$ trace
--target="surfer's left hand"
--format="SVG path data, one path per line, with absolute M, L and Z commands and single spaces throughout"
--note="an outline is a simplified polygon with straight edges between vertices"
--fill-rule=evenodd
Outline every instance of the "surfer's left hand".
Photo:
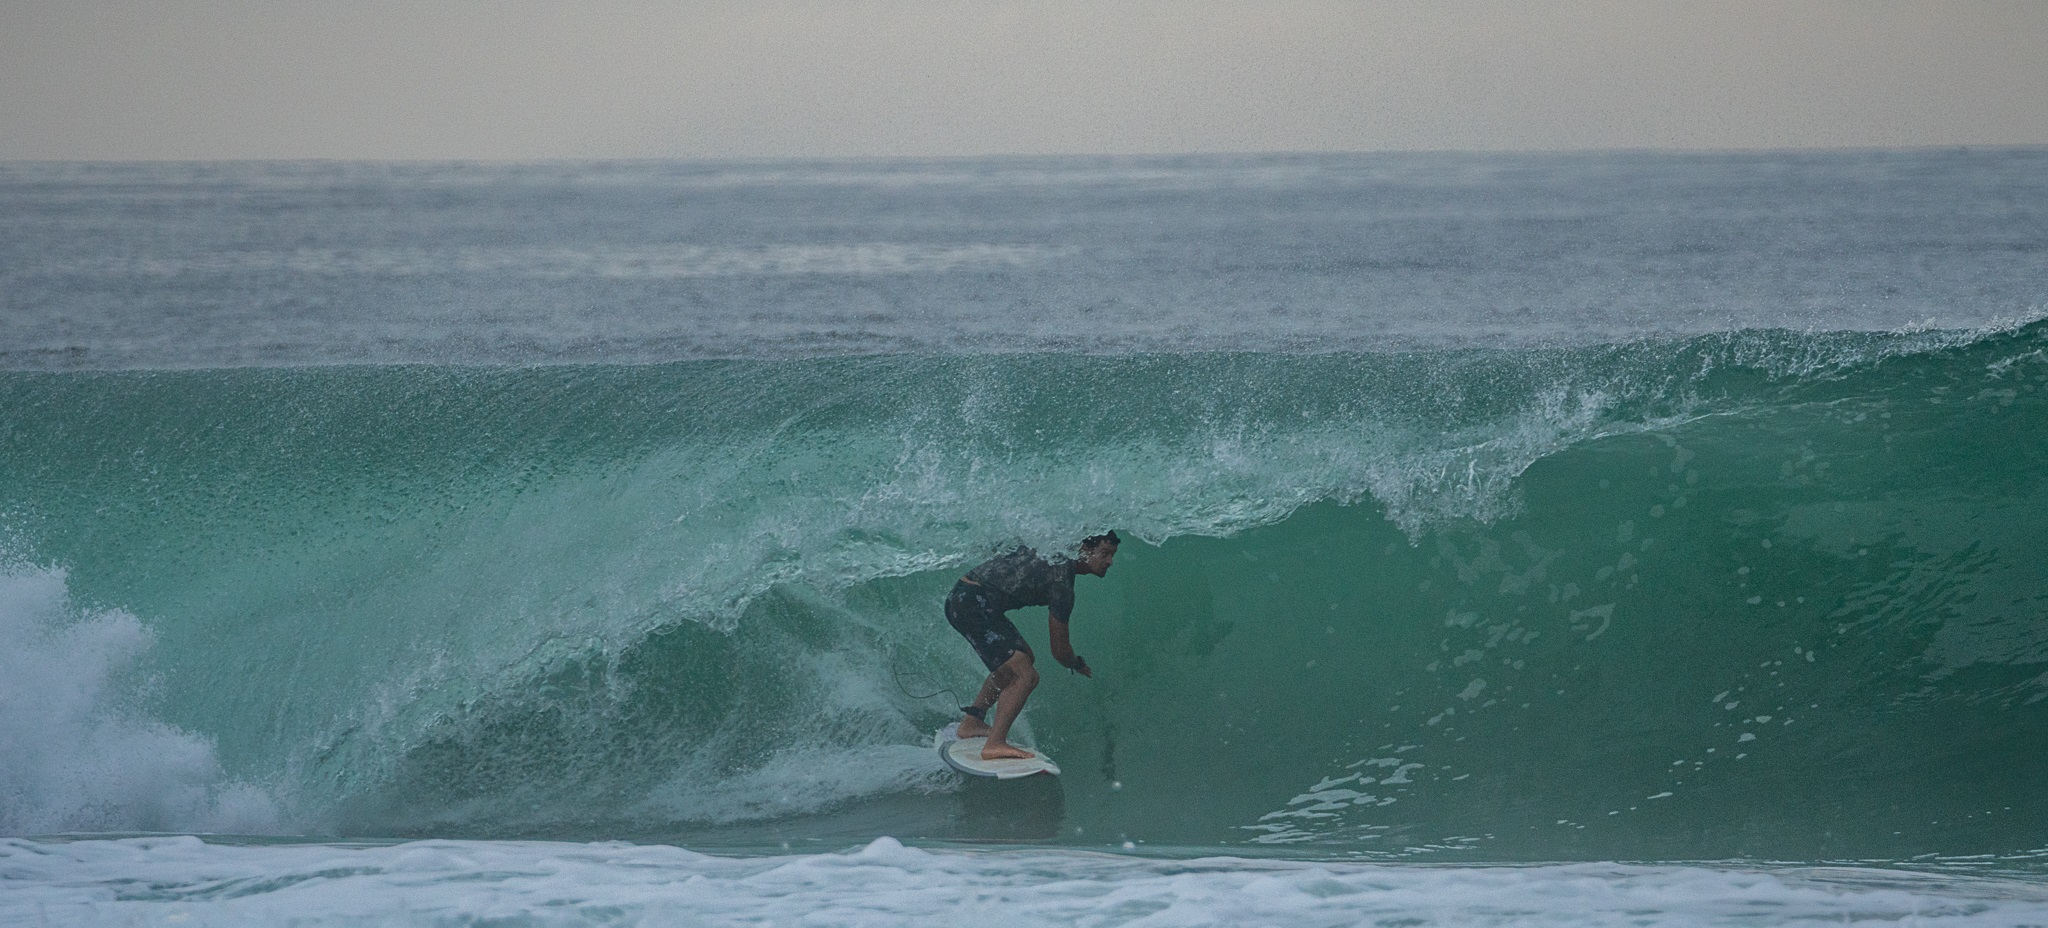
M 1085 660 L 1078 655 L 1073 658 L 1073 663 L 1069 665 L 1069 669 L 1074 672 L 1078 673 L 1085 677 L 1092 677 L 1092 670 L 1088 665 Z

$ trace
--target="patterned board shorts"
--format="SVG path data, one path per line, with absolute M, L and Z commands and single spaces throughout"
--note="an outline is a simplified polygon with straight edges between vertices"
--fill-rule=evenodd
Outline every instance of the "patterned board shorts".
M 1016 652 L 1030 653 L 1030 649 L 1015 626 L 996 605 L 987 589 L 964 581 L 956 583 L 945 603 L 945 614 L 949 624 L 969 642 L 991 673 L 1006 662 Z

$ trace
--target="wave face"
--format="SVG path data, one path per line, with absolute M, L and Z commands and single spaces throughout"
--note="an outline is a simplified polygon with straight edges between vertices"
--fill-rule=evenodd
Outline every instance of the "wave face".
M 21 676 L 65 710 L 5 710 L 12 757 L 95 744 L 169 744 L 159 776 L 187 791 L 174 809 L 113 778 L 100 790 L 9 765 L 0 826 L 13 833 L 102 828 L 277 830 L 360 836 L 666 836 L 754 844 L 879 835 L 1257 848 L 1276 853 L 1519 859 L 1876 858 L 2016 852 L 2042 845 L 2048 749 L 2048 322 L 1983 333 L 1808 334 L 1763 330 L 1570 348 L 1323 354 L 881 356 L 527 368 L 394 367 L 0 374 L 0 612 L 26 666 L 85 670 Z M 944 590 L 975 559 L 1018 540 L 1051 549 L 1109 527 L 1129 539 L 1109 578 L 1081 578 L 1073 636 L 1097 678 L 1048 673 L 1025 718 L 1030 737 L 1063 763 L 1065 777 L 991 790 L 946 773 L 925 740 L 979 680 L 980 666 L 939 616 Z M 1019 627 L 1042 644 L 1042 611 L 1025 611 Z

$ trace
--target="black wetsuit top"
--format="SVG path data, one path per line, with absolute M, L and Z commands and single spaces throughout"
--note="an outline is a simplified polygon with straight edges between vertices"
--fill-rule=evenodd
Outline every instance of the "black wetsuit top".
M 1047 606 L 1052 619 L 1065 624 L 1070 618 L 1074 599 L 1075 563 L 1062 557 L 1052 562 L 1038 555 L 1031 548 L 1020 547 L 973 569 L 955 585 L 944 606 L 948 623 L 968 640 L 987 667 L 993 671 L 1018 651 L 1030 652 L 1022 636 L 1003 613 L 1028 606 Z
M 1047 606 L 1052 619 L 1064 623 L 1069 621 L 1073 605 L 1076 563 L 1063 557 L 1051 560 L 1041 557 L 1028 547 L 1020 547 L 1011 552 L 988 561 L 968 572 L 965 579 L 1000 596 L 1003 603 L 999 610 L 1005 612 L 1029 606 Z

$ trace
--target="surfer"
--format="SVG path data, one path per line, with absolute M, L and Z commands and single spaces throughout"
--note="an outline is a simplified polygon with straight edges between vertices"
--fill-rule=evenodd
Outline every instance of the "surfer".
M 985 760 L 1034 757 L 1033 752 L 1007 743 L 1007 734 L 1039 679 L 1031 650 L 1005 612 L 1029 606 L 1048 606 L 1050 648 L 1056 661 L 1073 672 L 1093 677 L 1087 662 L 1073 652 L 1067 631 L 1074 599 L 1074 584 L 1077 574 L 1105 576 L 1119 547 L 1118 535 L 1113 531 L 1082 540 L 1078 558 L 1044 558 L 1025 545 L 973 568 L 955 584 L 944 605 L 948 623 L 968 640 L 990 671 L 971 706 L 965 706 L 958 731 L 960 738 L 987 737 L 980 757 Z M 987 714 L 991 707 L 996 711 L 992 719 Z

